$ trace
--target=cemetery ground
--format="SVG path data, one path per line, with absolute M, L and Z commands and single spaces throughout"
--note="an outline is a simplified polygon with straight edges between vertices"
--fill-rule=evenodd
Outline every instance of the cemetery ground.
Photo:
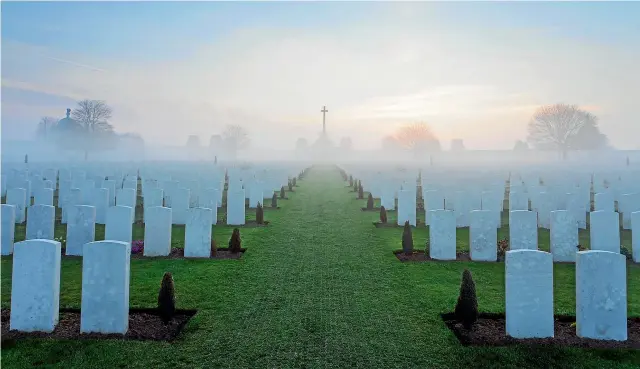
M 18 340 L 2 349 L 2 365 L 7 368 L 46 366 L 70 368 L 102 367 L 119 368 L 196 367 L 263 367 L 462 368 L 477 367 L 534 368 L 551 367 L 574 368 L 636 368 L 640 366 L 640 351 L 628 349 L 605 350 L 522 345 L 499 347 L 462 346 L 442 320 L 441 314 L 453 311 L 458 296 L 462 271 L 466 268 L 472 272 L 478 296 L 479 312 L 504 313 L 504 263 L 455 262 L 401 263 L 392 252 L 400 248 L 401 228 L 375 228 L 371 223 L 378 220 L 378 212 L 362 212 L 366 200 L 359 200 L 345 185 L 337 169 L 317 167 L 311 170 L 287 200 L 279 202 L 279 211 L 265 211 L 265 219 L 272 223 L 267 227 L 241 229 L 243 245 L 248 250 L 240 260 L 131 259 L 130 308 L 152 308 L 156 306 L 159 286 L 164 272 L 172 272 L 175 282 L 177 308 L 198 310 L 175 341 L 169 342 L 122 340 L 68 340 L 34 339 Z M 554 263 L 554 309 L 556 314 L 575 315 L 575 265 Z M 62 257 L 60 308 L 80 308 L 82 259 Z M 628 317 L 640 317 L 640 266 L 627 264 Z M 9 308 L 11 287 L 11 257 L 2 257 L 2 308 Z M 215 226 L 213 234 L 219 246 L 225 246 L 234 227 Z M 413 231 L 415 249 L 423 249 L 428 237 L 428 229 L 417 227 Z M 457 235 L 458 251 L 468 250 L 468 229 L 459 229 Z M 179 227 L 174 227 L 172 247 L 182 247 L 184 236 Z M 539 249 L 549 250 L 548 232 L 539 230 Z M 144 231 L 136 224 L 133 239 L 141 239 Z M 24 230 L 17 226 L 16 242 L 24 238 Z M 503 226 L 497 239 L 507 237 L 509 231 Z M 98 225 L 95 239 L 100 240 L 104 233 Z M 623 245 L 629 246 L 629 238 L 623 234 Z M 56 228 L 56 236 L 65 229 Z M 389 212 L 389 222 L 396 216 Z

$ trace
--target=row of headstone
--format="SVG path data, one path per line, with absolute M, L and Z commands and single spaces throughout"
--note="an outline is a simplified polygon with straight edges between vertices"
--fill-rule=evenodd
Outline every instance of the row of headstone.
M 627 292 L 626 258 L 619 253 L 597 250 L 576 252 L 576 333 L 578 337 L 602 340 L 612 340 L 623 341 L 627 339 Z M 554 337 L 553 274 L 553 256 L 547 252 L 532 250 L 513 250 L 506 253 L 505 266 L 506 334 L 516 339 Z
M 213 210 L 208 208 L 193 208 L 186 211 L 185 242 L 185 257 L 210 257 L 212 228 Z M 148 209 L 145 230 L 145 241 L 144 256 L 166 256 L 170 253 L 171 245 L 172 219 L 172 209 L 164 207 L 152 207 Z M 66 255 L 81 256 L 84 245 L 95 241 L 96 207 L 84 205 L 77 205 L 70 209 L 66 235 Z M 29 208 L 26 235 L 26 240 L 37 239 L 43 239 L 54 240 L 54 207 L 46 205 L 37 205 Z M 124 206 L 115 206 L 108 209 L 107 220 L 105 230 L 105 240 L 132 243 L 132 226 L 129 220 L 134 209 Z M 12 221 L 14 214 L 14 207 L 10 205 L 2 205 L 2 255 L 8 255 L 13 252 L 14 234 L 15 227 Z
M 431 210 L 430 214 L 429 237 L 429 257 L 438 260 L 456 260 L 456 217 L 454 212 L 449 210 Z M 471 222 L 469 247 L 471 260 L 478 261 L 497 261 L 497 232 L 492 211 L 476 210 L 470 212 L 470 218 Z M 577 224 L 569 211 L 564 210 L 552 211 L 550 238 L 550 249 L 555 262 L 574 262 L 579 245 L 578 230 Z M 595 211 L 590 213 L 590 249 L 620 253 L 620 232 L 617 213 L 604 211 Z M 510 250 L 538 250 L 538 241 L 537 215 L 534 211 L 521 210 L 510 211 L 509 246 Z M 634 227 L 632 231 L 632 259 L 636 262 L 640 262 L 640 212 L 635 212 L 632 217 Z
M 108 240 L 83 244 L 81 314 L 80 333 L 114 333 L 125 334 L 128 329 L 130 265 L 131 244 L 126 242 Z M 27 332 L 39 331 L 44 332 L 52 332 L 58 323 L 59 315 L 61 244 L 57 241 L 37 239 L 16 242 L 13 260 L 10 321 L 10 329 Z

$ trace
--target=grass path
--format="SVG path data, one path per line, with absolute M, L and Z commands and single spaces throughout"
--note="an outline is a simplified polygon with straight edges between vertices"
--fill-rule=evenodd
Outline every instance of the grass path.
M 20 342 L 15 348 L 2 351 L 2 365 L 8 368 L 41 365 L 65 368 L 82 367 L 145 368 L 173 367 L 274 368 L 444 368 L 497 367 L 630 368 L 640 366 L 640 354 L 632 351 L 609 352 L 576 350 L 512 348 L 462 348 L 440 320 L 439 314 L 454 309 L 462 270 L 466 267 L 472 271 L 477 285 L 480 311 L 504 311 L 504 265 L 500 263 L 450 263 L 402 264 L 390 252 L 399 248 L 401 229 L 375 229 L 371 224 L 378 214 L 361 212 L 362 200 L 356 200 L 335 169 L 318 167 L 312 170 L 279 211 L 266 212 L 266 219 L 274 222 L 269 227 L 242 230 L 243 246 L 249 249 L 242 260 L 131 260 L 131 307 L 154 307 L 162 274 L 166 271 L 174 273 L 179 307 L 200 309 L 177 342 L 170 343 L 119 341 L 86 341 L 82 342 L 39 340 Z M 569 265 L 555 265 L 555 312 L 573 314 L 575 285 L 573 267 Z M 81 263 L 77 260 L 63 260 L 61 306 L 80 307 Z M 640 268 L 631 267 L 629 273 L 629 315 L 640 315 Z M 9 306 L 11 266 L 10 258 L 2 258 L 2 307 Z M 213 232 L 219 244 L 227 242 L 231 229 L 217 226 Z M 427 230 L 419 229 L 414 235 L 416 247 L 425 243 Z

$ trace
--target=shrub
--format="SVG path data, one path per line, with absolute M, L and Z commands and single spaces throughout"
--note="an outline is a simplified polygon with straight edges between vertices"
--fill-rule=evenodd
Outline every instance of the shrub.
M 229 250 L 233 253 L 237 253 L 241 251 L 241 243 L 240 232 L 238 228 L 234 228 L 232 235 L 229 241 Z
M 291 180 L 289 180 L 288 183 L 288 189 L 289 191 L 293 191 L 293 184 Z
M 165 272 L 162 280 L 160 289 L 158 297 L 158 308 L 161 320 L 166 324 L 171 321 L 174 315 L 175 311 L 175 292 L 174 283 L 171 272 Z
M 354 192 L 357 192 L 359 187 L 358 186 L 358 182 L 357 178 L 354 182 L 353 186 Z
M 217 245 L 215 240 L 213 238 L 211 241 L 211 257 L 215 257 L 217 254 Z
M 625 256 L 628 260 L 631 260 L 632 258 L 632 253 L 627 247 L 621 246 L 621 250 L 620 253 Z
M 297 181 L 296 177 L 293 177 L 292 180 L 292 185 L 295 187 L 297 185 Z
M 284 186 L 282 186 L 280 192 L 280 198 L 283 199 L 285 198 L 285 190 Z
M 274 191 L 274 193 L 271 200 L 271 207 L 273 208 L 277 208 L 278 204 L 277 206 L 277 195 Z
M 349 177 L 349 187 L 353 187 L 353 178 L 351 174 Z
M 384 224 L 388 223 L 387 222 L 387 214 L 386 210 L 384 206 L 381 206 L 380 211 L 380 222 Z
M 402 248 L 404 253 L 407 254 L 412 254 L 413 252 L 413 243 L 412 232 L 411 227 L 409 221 L 405 221 L 402 237 Z
M 360 181 L 358 189 L 358 199 L 363 199 L 363 188 L 361 182 L 362 181 Z
M 497 250 L 498 260 L 504 260 L 505 255 L 508 250 L 509 252 L 509 240 L 505 238 L 498 241 L 497 246 Z
M 256 223 L 259 224 L 263 224 L 264 222 L 264 215 L 263 208 L 261 203 L 258 203 L 256 210 Z
M 478 313 L 477 298 L 475 288 L 475 284 L 472 278 L 472 276 L 469 270 L 465 269 L 463 273 L 459 297 L 455 309 L 455 315 L 457 320 L 462 323 L 464 328 L 468 330 L 472 328 L 478 317 Z
M 374 202 L 372 194 L 371 193 L 368 195 L 367 204 L 367 209 L 372 210 L 374 207 Z
M 144 241 L 142 240 L 136 240 L 132 242 L 131 247 L 131 254 L 138 254 L 143 253 L 144 249 Z

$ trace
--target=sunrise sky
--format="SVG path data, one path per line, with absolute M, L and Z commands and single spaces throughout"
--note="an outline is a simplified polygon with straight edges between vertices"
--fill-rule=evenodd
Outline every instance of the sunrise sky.
M 405 123 L 427 121 L 447 148 L 452 138 L 463 138 L 467 149 L 507 149 L 526 136 L 526 122 L 540 104 L 565 103 L 580 105 L 599 116 L 601 128 L 616 148 L 640 149 L 640 21 L 640 3 L 475 3 L 379 3 L 316 2 L 312 3 L 245 3 L 92 2 L 2 3 L 2 139 L 32 138 L 39 118 L 47 114 L 62 118 L 67 107 L 74 108 L 76 100 L 85 98 L 106 100 L 114 109 L 112 123 L 119 132 L 139 132 L 149 144 L 184 144 L 189 134 L 196 134 L 205 143 L 228 124 L 240 124 L 249 131 L 254 145 L 293 148 L 298 136 L 313 141 L 321 129 L 321 106 L 328 105 L 328 130 L 334 141 L 350 135 L 356 149 L 379 148 L 381 138 Z

